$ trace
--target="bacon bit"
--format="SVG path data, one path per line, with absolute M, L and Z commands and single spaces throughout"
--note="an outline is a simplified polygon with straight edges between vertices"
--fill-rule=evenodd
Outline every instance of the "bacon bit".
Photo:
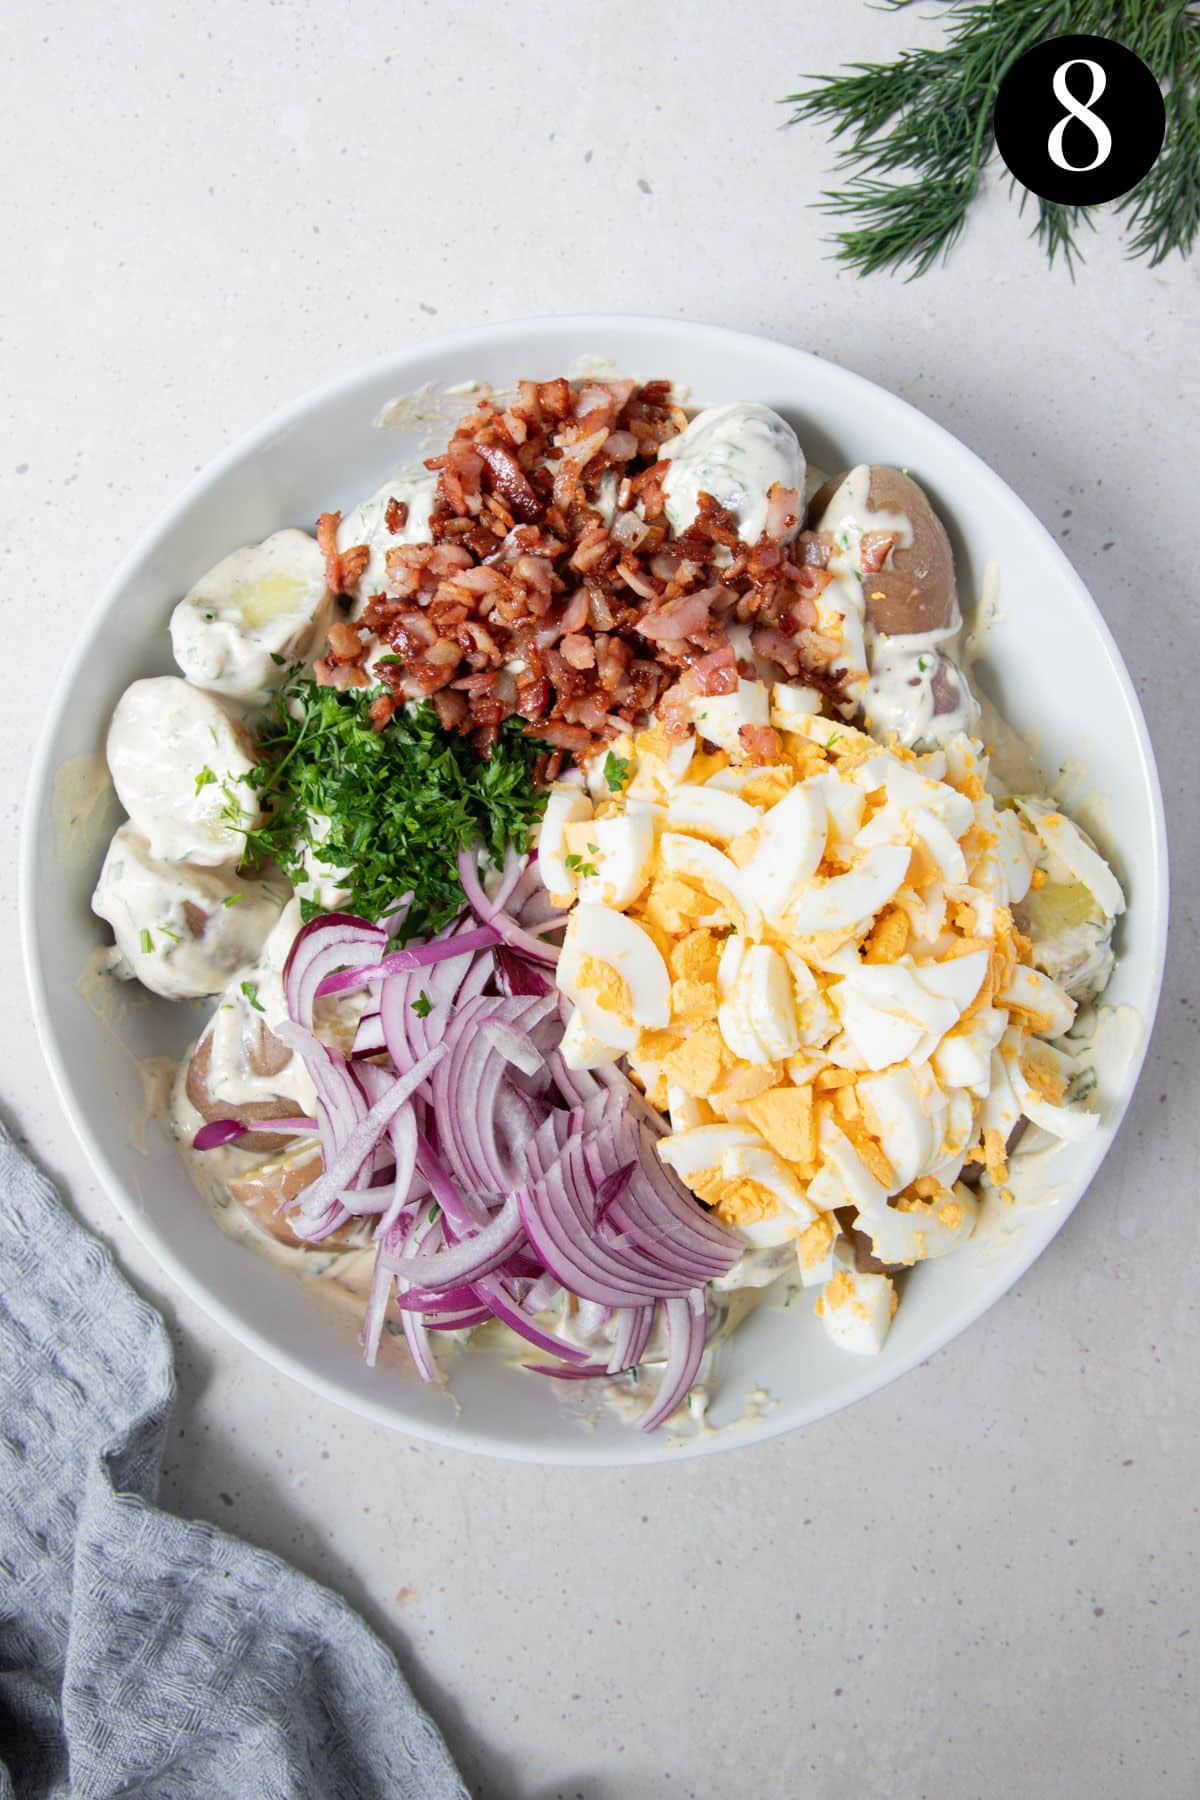
M 516 515 L 528 523 L 540 518 L 545 505 L 535 493 L 522 469 L 510 451 L 498 445 L 479 444 L 478 453 L 491 472 L 497 488 L 507 501 Z
M 742 725 L 738 731 L 739 743 L 753 764 L 766 764 L 778 761 L 782 753 L 781 741 L 776 730 L 768 725 Z
M 362 662 L 366 654 L 367 647 L 361 640 L 358 627 L 343 621 L 339 621 L 330 626 L 327 640 L 332 662 L 340 664 L 357 664 Z
M 336 539 L 341 520 L 341 512 L 328 512 L 318 518 L 316 529 L 317 544 L 324 558 L 326 584 L 330 592 L 336 596 L 343 592 L 341 557 L 338 551 Z
M 331 687 L 342 692 L 351 687 L 360 688 L 370 685 L 367 675 L 361 667 L 351 664 L 335 664 L 326 659 L 319 659 L 313 663 L 314 676 L 318 686 Z
M 362 577 L 370 561 L 370 548 L 366 545 L 361 544 L 350 547 L 340 555 L 342 591 L 347 594 L 356 594 Z
M 870 531 L 863 533 L 860 542 L 860 560 L 863 573 L 874 573 L 883 569 L 897 541 L 897 536 L 894 532 L 880 531 Z
M 371 671 L 383 700 L 432 700 L 441 721 L 486 753 L 506 717 L 516 717 L 552 746 L 544 769 L 559 769 L 568 753 L 581 759 L 657 712 L 669 738 L 686 737 L 697 696 L 731 693 L 755 665 L 736 656 L 729 635 L 733 623 L 748 626 L 754 652 L 786 675 L 842 701 L 842 645 L 817 631 L 815 596 L 828 581 L 829 535 L 794 531 L 800 498 L 779 486 L 767 498 L 769 528 L 754 546 L 742 542 L 731 514 L 704 494 L 691 529 L 674 539 L 664 512 L 665 443 L 687 424 L 668 384 L 558 380 L 522 383 L 506 410 L 483 398 L 459 424 L 443 453 L 425 460 L 439 478 L 427 544 L 400 542 L 410 509 L 394 497 L 388 500 L 385 592 L 365 596 L 355 624 L 392 654 Z M 366 545 L 337 554 L 338 514 L 320 520 L 317 532 L 331 587 L 350 593 L 365 581 Z M 341 688 L 366 684 L 362 648 L 347 621 L 330 634 L 319 679 Z M 778 754 L 770 731 L 753 734 L 762 761 Z
M 380 695 L 371 704 L 369 710 L 369 717 L 373 728 L 377 731 L 382 731 L 389 722 L 396 709 L 396 700 L 390 695 Z

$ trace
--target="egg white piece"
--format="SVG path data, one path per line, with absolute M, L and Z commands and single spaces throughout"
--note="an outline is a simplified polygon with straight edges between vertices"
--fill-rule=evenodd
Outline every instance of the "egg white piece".
M 827 847 L 828 815 L 820 794 L 809 781 L 796 785 L 763 815 L 758 842 L 744 872 L 765 918 L 778 927 L 798 894 L 814 874 Z
M 943 880 L 948 883 L 964 883 L 967 878 L 967 866 L 963 852 L 954 836 L 934 813 L 927 809 L 918 807 L 909 813 L 909 825 L 915 839 L 921 843 L 935 863 Z
M 1107 917 L 1115 918 L 1125 911 L 1125 897 L 1119 882 L 1104 859 L 1087 841 L 1077 826 L 1063 814 L 1034 798 L 1025 797 L 1015 803 L 1047 850 L 1061 861 L 1071 876 L 1089 890 Z
M 973 1232 L 977 1218 L 977 1201 L 971 1190 L 958 1183 L 930 1202 L 920 1204 L 914 1211 L 903 1211 L 885 1204 L 859 1212 L 857 1224 L 870 1238 L 874 1255 L 884 1263 L 909 1265 L 942 1257 L 957 1249 Z
M 578 1007 L 573 1007 L 569 1015 L 559 1045 L 559 1051 L 567 1067 L 580 1070 L 594 1068 L 615 1062 L 620 1052 L 588 1031 Z
M 1054 1038 L 1061 1036 L 1069 1029 L 1075 1018 L 1077 1006 L 1056 983 L 1038 970 L 1022 964 L 1015 967 L 1005 987 L 997 997 L 1001 1004 L 1012 1003 L 1044 1017 L 1047 1023 L 1039 1028 L 1036 1035 Z
M 687 784 L 675 789 L 671 794 L 668 805 L 668 823 L 676 830 L 700 836 L 719 844 L 728 844 L 741 835 L 756 828 L 763 816 L 758 809 L 741 799 L 736 794 L 711 785 Z
M 762 915 L 753 890 L 753 880 L 748 870 L 741 870 L 722 852 L 706 842 L 680 833 L 663 832 L 659 847 L 663 869 L 692 881 L 703 892 L 729 901 L 741 918 L 741 928 L 751 939 L 762 936 Z
M 907 872 L 911 852 L 902 846 L 882 845 L 866 852 L 859 863 L 849 871 L 807 889 L 796 897 L 787 910 L 787 922 L 798 933 L 817 933 L 858 927 L 872 918 L 894 897 Z
M 844 780 L 834 770 L 827 770 L 822 773 L 811 777 L 803 784 L 805 790 L 815 797 L 824 808 L 827 816 L 829 838 L 836 844 L 847 844 L 853 840 L 860 827 L 865 804 L 865 792 L 850 781 Z
M 892 1280 L 884 1274 L 859 1272 L 854 1266 L 853 1250 L 848 1246 L 837 1244 L 830 1260 L 829 1281 L 821 1293 L 819 1317 L 826 1334 L 841 1349 L 860 1355 L 876 1355 L 883 1349 L 891 1324 L 895 1291 Z M 835 1288 L 831 1286 L 834 1276 L 840 1277 Z
M 542 817 L 537 842 L 539 870 L 543 882 L 552 900 L 560 906 L 567 906 L 575 894 L 578 883 L 576 872 L 567 866 L 565 859 L 567 852 L 565 830 L 568 825 L 592 820 L 594 808 L 588 794 L 578 784 L 561 782 L 551 788 Z
M 261 543 L 235 550 L 204 575 L 175 607 L 170 624 L 173 655 L 185 678 L 199 687 L 251 705 L 263 705 L 286 677 L 288 666 L 302 659 L 331 616 L 332 600 L 326 585 L 324 558 L 314 539 L 301 531 L 289 529 L 275 533 Z
M 807 1196 L 805 1188 L 788 1167 L 771 1149 L 760 1141 L 754 1146 L 737 1146 L 726 1151 L 721 1160 L 721 1172 L 724 1177 L 735 1180 L 748 1179 L 767 1191 L 781 1208 L 804 1226 L 812 1222 L 817 1213 Z
M 662 1029 L 670 1019 L 670 978 L 667 966 L 652 939 L 634 920 L 606 906 L 580 902 L 570 917 L 557 970 L 559 988 L 575 1003 L 587 1031 L 600 1042 L 625 1052 L 634 1048 L 641 1029 Z M 616 972 L 628 990 L 630 1011 L 628 1018 L 597 1002 L 594 991 L 581 980 L 581 964 L 591 958 Z
M 125 691 L 114 710 L 106 743 L 106 756 L 119 801 L 148 844 L 151 859 L 166 862 L 186 860 L 207 868 L 238 860 L 244 848 L 244 836 L 221 815 L 232 800 L 241 811 L 241 823 L 249 828 L 262 821 L 260 798 L 244 779 L 255 765 L 244 733 L 212 694 L 176 676 L 137 680 Z
M 793 684 L 776 683 L 770 691 L 770 721 L 777 729 L 787 731 L 797 729 L 797 721 L 818 715 L 821 707 L 821 694 L 815 689 Z
M 584 863 L 578 873 L 578 892 L 580 901 L 618 908 L 629 906 L 639 897 L 650 878 L 655 848 L 655 816 L 648 808 L 631 806 L 625 813 L 593 820 L 589 828 L 590 836 Z M 595 874 L 584 873 L 594 867 Z
M 932 1067 L 946 1089 L 965 1088 L 981 1098 L 986 1097 L 991 1084 L 992 1053 L 1007 1027 L 1007 1016 L 999 1007 L 983 1007 L 970 1021 L 961 1022 L 942 1038 L 931 1056 Z
M 948 784 L 933 780 L 926 774 L 897 758 L 890 758 L 885 780 L 888 800 L 907 813 L 925 812 L 937 819 L 955 840 L 969 831 L 975 816 L 975 803 Z
M 800 1043 L 791 975 L 787 962 L 776 948 L 766 945 L 752 945 L 747 950 L 739 976 L 739 988 L 745 983 L 748 1010 L 756 1035 L 772 1060 L 780 1061 L 795 1053 Z
M 684 1180 L 710 1170 L 721 1168 L 726 1154 L 740 1148 L 754 1149 L 763 1142 L 756 1132 L 746 1127 L 725 1123 L 703 1125 L 658 1141 L 656 1148 L 661 1160 L 670 1167 Z
M 929 1169 L 942 1140 L 941 1119 L 947 1108 L 946 1096 L 926 1068 L 916 1071 L 904 1063 L 861 1077 L 856 1088 L 868 1129 L 879 1139 L 895 1176 L 895 1191 L 899 1191 Z
M 1031 1122 L 1062 1141 L 1077 1141 L 1093 1134 L 1099 1127 L 1099 1114 L 1071 1104 L 1059 1104 L 1043 1097 L 1030 1082 L 1025 1072 L 1024 1060 L 1040 1063 L 1067 1083 L 1075 1071 L 1070 1059 L 1060 1055 L 1052 1046 L 1040 1043 L 1028 1045 L 1024 1050 L 1007 1038 L 1000 1048 L 1016 1103 Z
M 1006 893 L 1004 898 L 1013 904 L 1019 904 L 1029 891 L 1036 859 L 1036 839 L 1023 829 L 1018 814 L 1010 808 L 995 809 L 992 827 L 997 837 L 996 855 L 1004 874 Z

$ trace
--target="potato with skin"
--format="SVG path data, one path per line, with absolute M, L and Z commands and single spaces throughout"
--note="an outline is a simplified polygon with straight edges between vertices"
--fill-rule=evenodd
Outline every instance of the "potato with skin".
M 868 618 L 876 631 L 888 635 L 920 635 L 957 626 L 960 621 L 952 550 L 946 530 L 920 486 L 896 468 L 873 465 L 836 475 L 815 494 L 809 508 L 809 530 L 834 531 L 851 515 L 862 530 L 886 529 L 887 514 L 905 516 L 911 530 L 911 542 L 894 545 L 883 568 L 865 575 L 863 586 Z M 865 510 L 859 498 L 866 474 Z M 878 523 L 870 516 L 875 513 L 883 516 Z
M 214 1094 L 211 1087 L 212 1035 L 211 1025 L 201 1037 L 190 1057 L 185 1082 L 186 1095 L 191 1104 L 207 1122 L 231 1118 L 248 1125 L 274 1118 L 296 1117 L 297 1102 L 284 1096 L 258 1101 L 235 1103 Z M 246 1060 L 251 1073 L 265 1079 L 281 1072 L 291 1060 L 291 1051 L 260 1021 L 255 1021 L 256 1029 L 246 1041 Z M 284 1150 L 294 1141 L 291 1135 L 254 1130 L 237 1140 L 237 1147 L 242 1150 L 267 1152 Z
M 312 1145 L 291 1154 L 266 1160 L 245 1174 L 230 1178 L 227 1183 L 228 1191 L 235 1202 L 258 1227 L 280 1243 L 292 1248 L 340 1252 L 364 1247 L 366 1240 L 364 1227 L 358 1223 L 348 1224 L 314 1244 L 297 1235 L 292 1226 L 292 1212 L 280 1210 L 322 1174 L 323 1164 L 320 1148 Z M 238 1147 L 246 1146 L 248 1139 L 241 1139 Z

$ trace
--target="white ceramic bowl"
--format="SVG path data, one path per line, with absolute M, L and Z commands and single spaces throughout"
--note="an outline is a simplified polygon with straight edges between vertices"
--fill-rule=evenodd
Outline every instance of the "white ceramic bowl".
M 290 524 L 310 528 L 321 510 L 352 507 L 417 447 L 416 438 L 372 425 L 385 403 L 424 384 L 556 376 L 582 353 L 599 352 L 641 379 L 667 375 L 690 386 L 697 401 L 764 400 L 791 418 L 813 463 L 830 470 L 867 461 L 905 465 L 925 485 L 956 539 L 960 593 L 975 595 L 985 561 L 1001 566 L 1001 615 L 990 633 L 984 674 L 1013 725 L 1035 734 L 1046 769 L 1083 757 L 1092 785 L 1107 797 L 1112 830 L 1106 844 L 1130 895 L 1110 999 L 1135 1006 L 1149 1031 L 1159 991 L 1166 933 L 1167 872 L 1162 802 L 1150 744 L 1131 681 L 1099 612 L 1053 539 L 997 476 L 946 432 L 887 391 L 816 357 L 763 339 L 674 320 L 585 316 L 492 326 L 406 351 L 318 391 L 273 418 L 204 471 L 132 551 L 79 636 L 46 727 L 33 778 L 25 833 L 22 894 L 27 961 L 36 1019 L 64 1105 L 123 1217 L 184 1289 L 243 1342 L 296 1379 L 383 1424 L 447 1444 L 529 1461 L 632 1464 L 734 1447 L 803 1425 L 872 1392 L 944 1346 L 1004 1293 L 1063 1224 L 1107 1153 L 1141 1066 L 1138 1052 L 1096 1136 L 1058 1152 L 1062 1199 L 1020 1227 L 913 1271 L 883 1355 L 863 1360 L 831 1347 L 806 1303 L 758 1312 L 723 1351 L 720 1418 L 742 1413 L 750 1390 L 765 1389 L 778 1404 L 732 1429 L 679 1447 L 602 1416 L 590 1429 L 561 1410 L 558 1387 L 483 1356 L 465 1359 L 448 1394 L 421 1386 L 405 1367 L 365 1369 L 347 1316 L 312 1301 L 309 1289 L 224 1234 L 192 1188 L 168 1140 L 146 1117 L 136 1058 L 177 1053 L 200 1026 L 196 1009 L 132 995 L 118 1020 L 103 1023 L 80 995 L 76 978 L 102 934 L 88 904 L 103 845 L 65 854 L 56 833 L 55 785 L 63 763 L 101 748 L 113 704 L 132 679 L 171 668 L 166 623 L 175 598 L 228 550 Z

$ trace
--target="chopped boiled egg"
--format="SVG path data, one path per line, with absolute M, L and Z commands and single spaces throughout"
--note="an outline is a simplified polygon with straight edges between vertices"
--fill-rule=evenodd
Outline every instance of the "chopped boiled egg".
M 762 935 L 762 918 L 748 871 L 739 869 L 725 854 L 706 842 L 675 832 L 664 832 L 660 842 L 660 857 L 665 870 L 692 882 L 706 894 L 711 894 L 731 907 L 737 919 L 738 929 L 754 939 Z
M 661 1029 L 670 1019 L 670 978 L 666 963 L 649 934 L 625 914 L 603 905 L 580 903 L 571 914 L 558 967 L 558 985 L 577 1006 L 587 1031 L 601 1043 L 626 1051 L 635 1048 L 641 1029 Z
M 565 832 L 569 825 L 593 820 L 593 804 L 585 790 L 575 783 L 557 783 L 550 790 L 542 817 L 538 838 L 538 854 L 541 877 L 552 899 L 560 906 L 567 906 L 576 893 L 578 879 L 575 870 L 567 865 L 568 846 Z
M 779 925 L 798 894 L 814 874 L 826 849 L 828 826 L 826 809 L 809 781 L 794 787 L 762 817 L 756 847 L 744 870 L 764 917 L 773 925 Z
M 911 854 L 904 846 L 882 845 L 866 852 L 856 866 L 846 873 L 832 876 L 800 893 L 787 909 L 787 922 L 799 933 L 818 933 L 863 925 L 893 898 L 906 876 Z
M 757 809 L 733 793 L 714 786 L 687 784 L 673 789 L 668 802 L 668 822 L 672 828 L 725 846 L 759 826 L 762 815 Z
M 564 859 L 569 872 L 577 873 L 579 900 L 624 909 L 639 897 L 650 878 L 655 846 L 655 816 L 645 805 L 636 809 L 632 805 L 625 813 L 592 820 L 583 834 L 587 840 L 574 855 Z
M 893 1282 L 887 1275 L 859 1271 L 855 1268 L 852 1249 L 838 1245 L 830 1260 L 831 1273 L 816 1301 L 816 1311 L 828 1336 L 840 1348 L 859 1355 L 877 1355 L 882 1349 L 897 1307 L 897 1297 Z

